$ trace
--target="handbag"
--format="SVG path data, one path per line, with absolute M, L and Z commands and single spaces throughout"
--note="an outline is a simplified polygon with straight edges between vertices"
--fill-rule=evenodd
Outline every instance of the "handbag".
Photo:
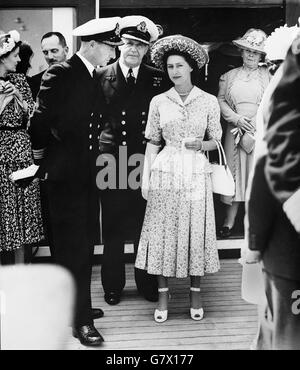
M 249 154 L 253 151 L 255 144 L 255 140 L 254 136 L 250 133 L 245 131 L 242 136 L 239 142 L 239 144 L 244 151 L 248 154 Z
M 221 143 L 215 139 L 216 144 L 217 144 L 219 163 L 211 163 L 212 169 L 211 179 L 212 181 L 212 188 L 213 192 L 227 196 L 233 196 L 235 193 L 235 183 L 233 177 L 229 168 L 227 162 L 224 150 Z

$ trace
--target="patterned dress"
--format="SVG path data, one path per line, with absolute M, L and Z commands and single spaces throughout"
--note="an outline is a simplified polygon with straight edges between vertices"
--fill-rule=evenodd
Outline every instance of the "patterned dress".
M 9 251 L 17 249 L 26 244 L 34 243 L 40 241 L 43 237 L 43 231 L 41 213 L 39 187 L 37 182 L 32 183 L 26 188 L 21 188 L 14 185 L 9 179 L 9 175 L 14 171 L 25 168 L 32 164 L 32 156 L 30 140 L 25 127 L 28 120 L 28 114 L 17 108 L 13 99 L 5 107 L 0 116 L 0 220 L 0 251 Z M 21 94 L 23 99 L 28 105 L 29 114 L 33 112 L 34 104 L 30 90 L 24 75 L 20 74 L 10 74 L 8 77 L 9 81 L 16 87 Z
M 184 103 L 174 88 L 154 97 L 151 102 L 146 131 L 146 138 L 160 143 L 164 138 L 166 145 L 157 156 L 151 168 L 150 185 L 147 206 L 135 266 L 141 269 L 145 269 L 150 274 L 181 278 L 189 276 L 202 276 L 206 273 L 213 273 L 220 270 L 216 240 L 215 221 L 211 180 L 211 167 L 204 153 L 184 149 L 184 140 L 190 137 L 203 139 L 206 132 L 209 139 L 221 139 L 222 132 L 220 122 L 220 112 L 218 103 L 215 97 L 199 89 L 194 87 Z

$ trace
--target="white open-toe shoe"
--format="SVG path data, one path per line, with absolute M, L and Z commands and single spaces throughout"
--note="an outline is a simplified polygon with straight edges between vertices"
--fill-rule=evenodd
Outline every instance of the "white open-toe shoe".
M 204 311 L 202 307 L 197 309 L 191 307 L 190 310 L 190 315 L 193 320 L 198 321 L 202 320 L 204 316 Z M 202 290 L 199 288 L 192 287 L 191 286 L 190 291 L 196 292 L 200 292 Z
M 168 316 L 168 310 L 162 310 L 155 309 L 154 316 L 155 321 L 159 323 L 165 322 L 167 320 Z M 164 292 L 168 292 L 170 290 L 167 288 L 159 288 L 158 291 L 160 293 Z M 170 299 L 170 296 L 169 297 Z

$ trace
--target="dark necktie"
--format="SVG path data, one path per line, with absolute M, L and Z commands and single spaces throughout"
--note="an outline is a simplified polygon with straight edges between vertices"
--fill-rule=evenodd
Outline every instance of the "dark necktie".
M 94 69 L 93 72 L 92 76 L 94 81 L 98 80 L 97 79 L 97 76 L 96 69 Z
M 94 86 L 97 87 L 98 85 L 98 81 L 99 81 L 97 76 L 96 69 L 94 69 L 93 72 L 92 77 Z
M 127 78 L 126 77 L 127 82 L 127 86 L 131 89 L 135 86 L 135 79 L 132 68 L 131 67 L 128 71 Z

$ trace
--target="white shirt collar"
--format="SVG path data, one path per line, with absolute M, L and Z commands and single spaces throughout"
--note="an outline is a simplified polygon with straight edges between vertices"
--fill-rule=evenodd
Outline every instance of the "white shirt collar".
M 125 79 L 126 80 L 128 74 L 129 68 L 130 67 L 128 67 L 123 63 L 122 62 L 120 58 L 119 60 L 119 64 Z M 134 68 L 132 68 L 134 77 L 137 79 L 138 74 L 140 66 L 140 65 Z
M 83 56 L 78 52 L 76 54 L 82 61 L 88 70 L 91 76 L 93 77 L 93 72 L 95 69 L 95 67 Z

